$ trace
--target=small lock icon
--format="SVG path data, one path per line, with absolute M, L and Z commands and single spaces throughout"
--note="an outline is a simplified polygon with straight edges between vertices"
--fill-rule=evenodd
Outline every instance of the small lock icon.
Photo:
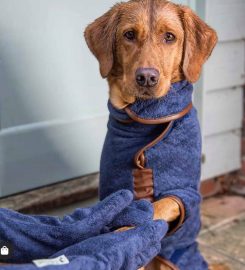
M 9 255 L 9 249 L 5 246 L 3 246 L 0 251 L 0 253 L 2 256 L 6 256 Z

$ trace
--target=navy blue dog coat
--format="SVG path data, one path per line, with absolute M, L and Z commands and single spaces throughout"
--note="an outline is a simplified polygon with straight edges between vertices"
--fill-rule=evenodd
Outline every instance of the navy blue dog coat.
M 196 238 L 200 229 L 200 221 L 199 208 L 201 200 L 199 190 L 201 155 L 201 135 L 196 110 L 192 105 L 193 85 L 185 81 L 172 84 L 167 95 L 159 99 L 138 100 L 133 104 L 122 110 L 115 109 L 109 101 L 108 106 L 110 113 L 107 133 L 101 158 L 100 177 L 100 198 L 102 199 L 114 192 L 121 189 L 128 189 L 134 192 L 136 199 L 146 198 L 152 201 L 156 201 L 165 197 L 172 197 L 180 201 L 184 207 L 184 217 L 173 225 L 176 231 L 163 239 L 160 256 L 183 270 L 205 270 L 209 268 L 197 249 Z

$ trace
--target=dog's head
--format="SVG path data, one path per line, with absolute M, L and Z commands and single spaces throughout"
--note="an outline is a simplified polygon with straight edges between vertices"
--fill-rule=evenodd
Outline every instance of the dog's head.
M 164 0 L 132 0 L 128 2 L 117 4 L 110 10 L 87 27 L 85 31 L 85 38 L 90 49 L 100 63 L 100 70 L 102 77 L 108 78 L 110 89 L 110 97 L 111 101 L 116 107 L 121 108 L 129 104 L 134 102 L 136 98 L 158 98 L 164 96 L 167 92 L 171 83 L 185 79 L 191 82 L 196 82 L 200 75 L 202 66 L 211 53 L 217 41 L 217 36 L 215 32 L 190 9 L 184 6 L 174 4 Z

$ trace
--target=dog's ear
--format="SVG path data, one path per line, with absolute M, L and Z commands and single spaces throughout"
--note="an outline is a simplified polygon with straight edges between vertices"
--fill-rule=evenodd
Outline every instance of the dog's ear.
M 184 28 L 185 36 L 184 47 L 183 70 L 184 74 L 186 78 L 189 82 L 196 82 L 199 78 L 202 68 L 202 66 L 211 54 L 213 49 L 217 42 L 217 35 L 215 31 L 210 27 L 202 20 L 188 7 L 182 6 L 182 16 Z
M 84 34 L 88 47 L 98 60 L 100 65 L 100 72 L 102 77 L 105 78 L 107 77 L 111 70 L 113 65 L 113 55 L 115 39 L 116 31 L 118 20 L 118 10 L 119 5 L 115 5 L 113 8 L 86 27 Z

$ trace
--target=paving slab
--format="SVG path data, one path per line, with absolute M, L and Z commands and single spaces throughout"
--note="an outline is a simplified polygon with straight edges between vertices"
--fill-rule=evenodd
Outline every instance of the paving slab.
M 227 223 L 232 222 L 233 219 L 235 219 L 245 212 L 245 197 L 239 196 L 232 196 L 224 195 L 222 196 L 214 197 L 207 199 L 204 200 L 202 204 L 201 210 L 202 222 L 202 230 L 215 228 L 217 226 L 222 226 L 226 224 Z
M 230 257 L 234 258 L 244 264 L 245 268 L 245 239 L 244 235 L 245 229 L 245 213 L 244 216 L 239 219 L 234 220 L 234 221 L 219 228 L 215 230 L 210 231 L 200 235 L 199 238 L 199 243 L 203 243 L 224 254 Z
M 228 269 L 233 270 L 245 270 L 245 198 L 241 196 L 220 196 L 207 199 L 203 201 L 201 209 L 202 219 L 203 224 L 201 232 L 198 239 L 202 253 L 209 263 L 210 264 L 220 264 L 220 268 L 216 270 L 224 270 Z
M 239 219 L 234 219 L 233 221 L 215 229 L 210 230 L 200 234 L 198 241 L 200 243 L 201 249 L 209 262 L 210 263 L 216 262 L 220 263 L 224 263 L 232 267 L 229 269 L 245 269 L 245 240 L 244 236 L 245 230 L 245 214 L 241 215 Z
M 202 254 L 210 265 L 214 264 L 216 265 L 215 270 L 243 270 L 245 269 L 245 265 L 242 264 L 242 263 L 231 257 L 229 257 L 219 252 L 211 247 L 207 245 L 201 245 L 200 243 L 199 247 L 200 249 Z

